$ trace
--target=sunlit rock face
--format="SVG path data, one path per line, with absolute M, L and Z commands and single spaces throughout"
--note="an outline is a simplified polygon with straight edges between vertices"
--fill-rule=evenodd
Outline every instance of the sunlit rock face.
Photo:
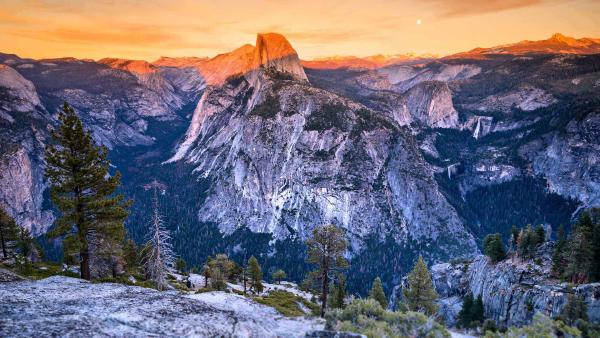
M 272 233 L 279 240 L 294 234 L 306 237 L 314 226 L 332 222 L 346 229 L 354 250 L 360 251 L 364 239 L 374 234 L 381 238 L 390 237 L 401 243 L 413 242 L 431 246 L 426 255 L 436 252 L 442 256 L 457 255 L 471 255 L 477 251 L 475 242 L 454 210 L 439 191 L 431 170 L 421 156 L 412 135 L 386 114 L 374 111 L 349 99 L 312 87 L 289 61 L 285 63 L 266 64 L 258 73 L 231 79 L 221 86 L 213 86 L 206 90 L 196 110 L 186 138 L 170 161 L 185 161 L 194 165 L 194 174 L 210 179 L 213 183 L 198 214 L 201 221 L 216 223 L 225 235 L 245 226 L 255 232 Z M 437 107 L 427 110 L 422 114 L 437 114 Z
M 282 73 L 289 75 L 298 80 L 308 81 L 306 75 L 296 52 L 284 36 L 274 33 L 267 33 L 265 34 L 258 34 L 257 38 L 253 63 L 253 70 L 262 67 L 266 69 Z
M 250 79 L 259 68 L 267 69 L 289 75 L 300 80 L 308 80 L 300 63 L 297 53 L 284 36 L 274 33 L 257 34 L 256 45 L 245 44 L 231 52 L 221 54 L 211 58 L 162 58 L 156 61 L 154 65 L 164 67 L 187 68 L 195 68 L 202 75 L 207 85 L 218 86 L 223 85 L 228 78 L 243 75 Z

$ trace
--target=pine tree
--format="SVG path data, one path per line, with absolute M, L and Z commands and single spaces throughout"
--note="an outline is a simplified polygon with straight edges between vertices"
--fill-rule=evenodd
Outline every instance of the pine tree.
M 286 278 L 286 272 L 281 269 L 279 269 L 272 274 L 272 279 L 278 283 L 276 284 L 280 284 L 282 280 Z
M 588 281 L 592 263 L 593 251 L 591 241 L 593 237 L 593 227 L 590 215 L 588 212 L 583 212 L 573 230 L 569 245 L 569 254 L 567 258 L 567 266 L 565 270 L 566 276 L 574 283 L 583 283 Z
M 408 287 L 403 289 L 403 293 L 407 304 L 411 310 L 425 313 L 427 315 L 432 315 L 436 313 L 438 307 L 436 303 L 438 296 L 433 286 L 432 280 L 426 264 L 421 255 L 419 257 L 413 269 L 408 276 Z
M 124 228 L 123 223 L 128 215 L 129 202 L 124 200 L 123 195 L 114 193 L 120 185 L 120 173 L 116 172 L 114 176 L 109 176 L 109 164 L 106 147 L 96 145 L 89 132 L 84 130 L 83 125 L 73 109 L 66 102 L 59 115 L 60 127 L 52 132 L 54 144 L 48 145 L 46 149 L 46 175 L 51 183 L 50 198 L 61 213 L 56 226 L 50 233 L 50 237 L 72 236 L 77 240 L 79 249 L 81 277 L 85 279 L 91 279 L 89 240 L 91 236 L 102 236 L 105 243 L 122 243 L 124 236 Z
M 138 268 L 140 259 L 139 256 L 138 248 L 136 244 L 131 238 L 125 241 L 123 249 L 124 258 L 128 269 L 131 270 Z
M 330 293 L 331 295 L 330 308 L 334 309 L 338 308 L 342 309 L 345 307 L 346 285 L 346 278 L 342 273 L 338 274 L 337 283 L 333 283 L 332 289 Z
M 539 246 L 545 242 L 546 236 L 544 228 L 541 224 L 537 226 L 535 230 L 535 238 L 536 246 Z
M 591 216 L 593 223 L 593 233 L 591 241 L 592 257 L 591 261 L 590 276 L 590 282 L 596 282 L 600 281 L 600 208 L 594 208 L 591 212 Z
M 506 253 L 502 241 L 501 235 L 498 233 L 494 234 L 488 234 L 484 239 L 483 243 L 484 253 L 490 258 L 492 262 L 496 263 L 502 260 L 506 257 Z
M 371 298 L 375 300 L 381 305 L 383 309 L 387 309 L 388 305 L 388 302 L 384 291 L 382 285 L 381 279 L 378 276 L 374 281 L 372 285 L 372 287 L 370 291 L 369 298 Z
M 308 261 L 318 266 L 317 270 L 313 271 L 315 276 L 318 276 L 321 282 L 321 318 L 325 314 L 331 274 L 345 268 L 349 265 L 344 257 L 347 246 L 347 242 L 343 231 L 334 225 L 324 225 L 326 226 L 317 227 L 313 230 L 312 237 L 307 240 L 308 254 Z
M 263 291 L 262 278 L 263 277 L 261 269 L 257 259 L 252 255 L 248 261 L 248 268 L 250 277 L 251 289 L 256 293 L 260 293 Z
M 513 225 L 511 229 L 511 236 L 510 240 L 511 244 L 511 248 L 512 250 L 516 250 L 518 246 L 519 232 L 519 231 L 515 225 Z
M 206 263 L 203 267 L 203 271 L 202 272 L 205 282 L 204 288 L 208 288 L 208 285 L 209 279 L 211 276 L 211 269 L 209 265 L 207 264 Z M 210 260 L 210 257 L 207 259 Z
M 471 325 L 478 323 L 480 326 L 484 321 L 484 308 L 483 304 L 482 297 L 483 296 L 479 295 L 476 300 L 475 300 L 471 309 L 471 316 L 470 314 L 471 321 Z
M 211 286 L 213 289 L 221 291 L 226 289 L 226 277 L 222 270 L 216 267 L 211 269 Z
M 185 273 L 186 266 L 186 262 L 185 261 L 182 257 L 178 257 L 175 263 L 176 270 L 180 273 L 182 274 Z
M 537 242 L 536 237 L 532 228 L 529 224 L 526 229 L 522 230 L 519 237 L 519 256 L 526 258 L 531 258 L 535 252 L 537 246 Z
M 170 234 L 165 228 L 163 218 L 159 211 L 158 198 L 155 190 L 154 195 L 152 219 L 150 225 L 149 237 L 143 253 L 143 265 L 149 277 L 156 285 L 158 290 L 164 290 L 167 286 L 167 275 L 173 272 L 173 268 L 175 263 L 175 257 L 172 246 Z
M 23 257 L 33 262 L 37 258 L 37 244 L 30 234 L 29 230 L 25 228 L 20 228 L 19 233 L 17 244 L 17 249 Z
M 473 320 L 471 316 L 472 316 L 473 311 L 472 311 L 474 303 L 474 300 L 472 294 L 468 294 L 464 297 L 462 307 L 458 315 L 458 323 L 460 327 L 466 328 L 470 327 L 471 323 Z
M 6 258 L 8 257 L 8 243 L 18 240 L 19 230 L 18 226 L 15 221 L 5 210 L 1 205 L 0 208 L 0 243 L 2 251 L 3 257 Z
M 567 298 L 567 303 L 561 312 L 561 316 L 564 321 L 569 325 L 573 325 L 577 320 L 581 320 L 588 321 L 587 309 L 587 305 L 582 296 L 570 293 Z
M 553 252 L 552 261 L 552 268 L 553 274 L 557 277 L 561 275 L 565 266 L 565 252 L 567 244 L 567 241 L 565 233 L 564 226 L 561 224 L 558 229 L 556 245 Z

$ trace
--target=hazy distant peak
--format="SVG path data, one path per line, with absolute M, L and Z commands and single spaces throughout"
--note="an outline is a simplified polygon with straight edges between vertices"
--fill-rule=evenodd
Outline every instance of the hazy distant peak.
M 600 53 L 600 39 L 584 38 L 579 39 L 567 36 L 560 33 L 555 33 L 549 39 L 533 41 L 526 40 L 515 43 L 497 46 L 489 48 L 476 48 L 470 51 L 456 54 L 450 56 L 447 58 L 457 58 L 462 57 L 477 58 L 481 58 L 491 54 L 510 54 L 514 55 L 535 54 L 593 54 Z
M 424 54 L 406 53 L 408 54 L 384 55 L 381 54 L 363 57 L 351 56 L 338 56 L 319 58 L 312 60 L 302 60 L 302 64 L 304 67 L 316 69 L 338 69 L 342 68 L 355 69 L 373 69 L 415 60 L 437 58 L 437 56 L 430 54 Z
M 104 64 L 112 68 L 128 71 L 139 75 L 153 73 L 157 72 L 158 68 L 150 63 L 146 61 L 142 60 L 132 60 L 117 58 L 105 58 L 98 61 L 98 63 Z

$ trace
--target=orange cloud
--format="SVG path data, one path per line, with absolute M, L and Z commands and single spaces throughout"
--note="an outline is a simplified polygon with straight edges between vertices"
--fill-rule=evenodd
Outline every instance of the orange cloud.
M 472 15 L 509 10 L 537 5 L 564 2 L 569 0 L 426 0 L 435 6 L 441 8 L 443 16 L 451 17 Z

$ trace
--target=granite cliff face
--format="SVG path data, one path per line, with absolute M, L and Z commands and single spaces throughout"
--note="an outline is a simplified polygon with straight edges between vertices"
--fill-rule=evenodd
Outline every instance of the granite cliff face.
M 534 173 L 547 177 L 550 189 L 564 195 L 581 201 L 588 207 L 600 205 L 600 112 L 596 111 L 579 121 L 573 120 L 568 123 L 564 133 L 554 132 L 550 133 L 541 139 L 530 143 L 520 149 L 532 160 Z
M 230 234 L 240 228 L 247 227 L 254 232 L 270 233 L 280 240 L 292 235 L 306 236 L 315 225 L 334 222 L 347 230 L 354 249 L 359 252 L 365 238 L 376 231 L 380 239 L 390 237 L 401 243 L 412 241 L 425 245 L 436 244 L 435 256 L 469 255 L 477 251 L 474 241 L 453 209 L 439 192 L 431 170 L 421 156 L 412 135 L 393 120 L 351 100 L 310 86 L 303 72 L 299 72 L 296 55 L 294 63 L 287 59 L 284 65 L 261 58 L 260 70 L 207 89 L 194 113 L 186 138 L 170 161 L 180 160 L 193 164 L 195 173 L 212 181 L 205 201 L 198 213 L 201 221 L 216 222 L 223 233 Z M 259 47 L 279 51 L 288 47 L 272 47 L 281 42 L 279 38 L 272 40 L 259 36 Z M 434 257 L 434 250 L 426 253 Z
M 43 233 L 50 225 L 53 220 L 51 212 L 43 209 L 43 193 L 45 188 L 43 174 L 43 152 L 47 125 L 51 123 L 51 119 L 43 107 L 33 84 L 21 76 L 17 71 L 6 65 L 0 65 L 0 127 L 2 131 L 0 135 L 0 203 L 16 220 L 21 225 L 35 234 Z
M 436 290 L 440 296 L 440 312 L 448 325 L 454 325 L 462 304 L 462 297 L 469 293 L 476 297 L 481 296 L 484 304 L 485 316 L 507 326 L 520 326 L 529 323 L 536 312 L 540 312 L 551 317 L 555 317 L 559 315 L 566 304 L 570 293 L 578 294 L 583 297 L 588 307 L 588 314 L 590 322 L 600 322 L 600 283 L 584 284 L 569 288 L 568 284 L 551 279 L 551 264 L 552 243 L 547 243 L 538 249 L 536 259 L 524 260 L 520 258 L 511 258 L 493 265 L 486 256 L 479 256 L 473 260 L 462 263 L 445 263 L 432 266 L 431 270 Z

